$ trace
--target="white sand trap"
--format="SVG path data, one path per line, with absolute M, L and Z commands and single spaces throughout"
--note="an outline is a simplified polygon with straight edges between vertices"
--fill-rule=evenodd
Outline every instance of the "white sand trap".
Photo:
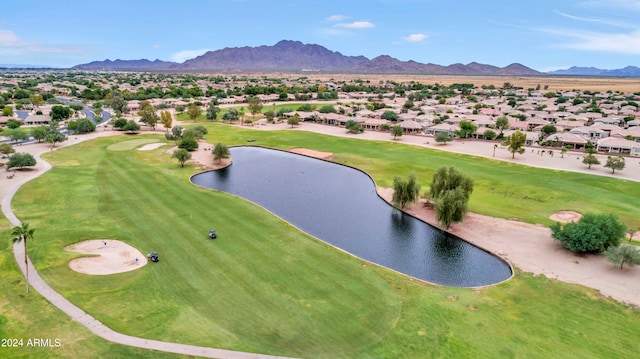
M 333 154 L 329 152 L 325 152 L 319 151 L 303 148 L 294 148 L 289 150 L 291 152 L 304 155 L 311 157 L 322 159 L 329 159 L 331 158 Z
M 147 144 L 139 148 L 138 150 L 143 151 L 148 151 L 153 150 L 160 147 L 164 145 L 164 143 L 149 143 L 151 144 Z
M 147 264 L 147 259 L 139 250 L 121 241 L 110 239 L 98 239 L 96 240 L 89 240 L 73 244 L 64 248 L 68 251 L 78 253 L 95 255 L 96 256 L 83 257 L 74 259 L 69 262 L 69 267 L 73 270 L 84 274 L 97 275 L 105 275 L 126 272 L 138 269 Z
M 548 217 L 551 219 L 555 221 L 564 223 L 573 222 L 577 222 L 582 216 L 583 215 L 579 213 L 574 211 L 564 210 L 555 213 Z

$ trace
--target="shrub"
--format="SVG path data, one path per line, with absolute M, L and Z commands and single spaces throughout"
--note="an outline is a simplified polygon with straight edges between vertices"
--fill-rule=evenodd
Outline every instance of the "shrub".
M 192 151 L 196 150 L 199 146 L 196 140 L 192 137 L 184 137 L 180 142 L 178 146 L 179 148 L 184 149 L 188 151 Z
M 572 222 L 564 224 L 557 222 L 550 227 L 552 231 L 552 236 L 561 243 L 568 249 L 580 252 L 593 252 L 600 253 L 604 252 L 611 247 L 617 247 L 626 234 L 626 227 L 615 214 L 599 214 L 587 213 L 577 222 Z

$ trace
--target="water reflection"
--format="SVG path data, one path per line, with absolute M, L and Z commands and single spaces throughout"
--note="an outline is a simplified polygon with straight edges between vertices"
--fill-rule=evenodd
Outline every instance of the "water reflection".
M 494 256 L 458 238 L 447 234 L 419 220 L 394 209 L 376 195 L 374 184 L 366 174 L 348 167 L 285 152 L 254 147 L 238 147 L 230 149 L 234 164 L 222 170 L 203 173 L 192 177 L 194 184 L 235 194 L 261 205 L 310 234 L 357 256 L 417 278 L 440 284 L 465 287 L 486 285 L 499 282 L 511 276 L 510 267 Z

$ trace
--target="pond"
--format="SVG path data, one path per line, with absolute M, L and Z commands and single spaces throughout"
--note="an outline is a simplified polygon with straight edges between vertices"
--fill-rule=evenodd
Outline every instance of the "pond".
M 445 233 L 422 221 L 395 209 L 377 195 L 374 182 L 368 175 L 358 170 L 345 166 L 283 151 L 254 147 L 235 147 L 230 149 L 233 164 L 224 169 L 202 173 L 192 177 L 192 182 L 197 185 L 233 194 L 249 200 L 267 209 L 304 231 L 328 243 L 363 259 L 425 281 L 449 286 L 470 287 L 489 285 L 503 281 L 511 276 L 511 268 L 499 258 L 455 236 Z

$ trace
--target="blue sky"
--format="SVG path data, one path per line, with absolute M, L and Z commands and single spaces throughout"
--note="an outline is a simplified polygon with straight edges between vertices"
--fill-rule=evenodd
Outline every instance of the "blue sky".
M 317 44 L 346 55 L 363 55 L 370 58 L 385 54 L 399 59 L 444 65 L 475 62 L 503 66 L 516 62 L 541 71 L 545 71 L 572 66 L 591 66 L 611 69 L 631 65 L 640 66 L 640 0 L 538 0 L 534 1 L 462 0 L 310 0 L 306 1 L 278 0 L 153 0 L 84 0 L 2 0 L 0 11 L 0 64 L 44 65 L 58 67 L 67 67 L 96 60 L 113 59 L 157 59 L 181 62 L 210 50 L 232 47 L 272 45 L 284 39 Z

